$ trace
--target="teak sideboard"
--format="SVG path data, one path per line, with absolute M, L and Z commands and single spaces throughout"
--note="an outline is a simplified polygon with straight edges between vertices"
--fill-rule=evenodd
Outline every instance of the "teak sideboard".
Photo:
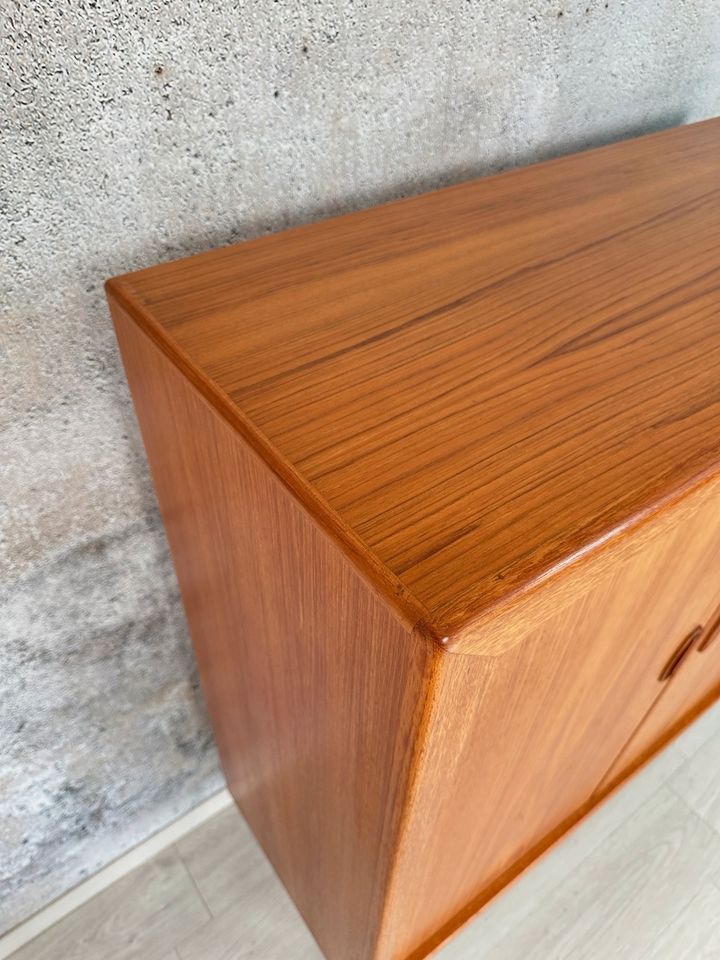
M 720 694 L 720 121 L 706 121 L 494 176 L 121 276 L 107 283 L 110 306 L 182 592 L 205 695 L 228 783 L 244 815 L 329 960 L 418 960 L 428 954 Z

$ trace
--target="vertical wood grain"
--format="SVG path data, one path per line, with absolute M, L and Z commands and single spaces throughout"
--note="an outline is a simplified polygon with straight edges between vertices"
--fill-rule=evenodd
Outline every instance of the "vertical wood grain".
M 582 599 L 558 614 L 516 647 L 498 657 L 446 654 L 438 658 L 428 722 L 410 797 L 383 927 L 384 957 L 419 959 L 483 904 L 589 810 L 600 797 L 591 798 L 614 761 L 664 689 L 657 679 L 668 657 L 689 630 L 710 615 L 717 600 L 720 563 L 720 529 L 716 523 L 717 501 L 714 489 L 705 488 L 682 525 L 649 543 L 632 559 L 607 573 Z
M 702 637 L 668 682 L 664 684 L 657 699 L 606 775 L 600 788 L 604 792 L 632 773 L 636 766 L 657 751 L 668 738 L 679 732 L 699 714 L 717 700 L 720 695 L 720 649 L 702 648 Z M 712 570 L 719 582 L 718 591 L 720 596 L 720 562 Z M 712 626 L 713 620 L 711 616 L 706 623 Z
M 408 632 L 262 463 L 155 346 L 118 307 L 113 308 L 114 319 L 181 588 L 214 731 L 229 786 L 253 830 L 323 950 L 331 957 L 364 960 L 371 957 L 432 653 L 432 644 Z

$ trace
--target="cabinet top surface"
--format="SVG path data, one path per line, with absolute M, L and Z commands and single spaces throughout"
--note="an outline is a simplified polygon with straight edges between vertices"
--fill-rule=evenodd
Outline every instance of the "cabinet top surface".
M 720 449 L 720 119 L 683 127 L 472 182 L 129 274 L 110 282 L 109 290 L 255 445 L 290 487 L 356 557 L 364 558 L 409 616 L 419 616 L 437 637 L 452 636 L 500 602 L 520 592 L 716 470 Z

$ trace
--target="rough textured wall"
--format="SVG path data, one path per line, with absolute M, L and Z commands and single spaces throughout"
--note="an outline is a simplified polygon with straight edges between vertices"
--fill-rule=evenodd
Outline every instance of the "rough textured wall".
M 10 926 L 217 788 L 220 782 L 174 582 L 102 294 L 102 281 L 109 275 L 307 220 L 612 139 L 720 113 L 720 29 L 718 0 L 504 0 L 354 0 L 200 2 L 196 0 L 4 0 L 0 119 L 1 291 L 0 621 L 0 929 Z

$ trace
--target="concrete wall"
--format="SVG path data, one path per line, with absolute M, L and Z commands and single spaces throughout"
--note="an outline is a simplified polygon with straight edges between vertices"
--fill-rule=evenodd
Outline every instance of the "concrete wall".
M 1 325 L 0 489 L 2 520 L 0 547 L 0 929 L 8 928 L 221 785 L 172 573 L 103 298 L 102 281 L 109 275 L 308 220 L 642 131 L 720 114 L 720 25 L 718 0 L 442 0 L 353 0 L 201 2 L 197 0 L 7 0 L 3 7 L 4 79 L 0 85 Z

